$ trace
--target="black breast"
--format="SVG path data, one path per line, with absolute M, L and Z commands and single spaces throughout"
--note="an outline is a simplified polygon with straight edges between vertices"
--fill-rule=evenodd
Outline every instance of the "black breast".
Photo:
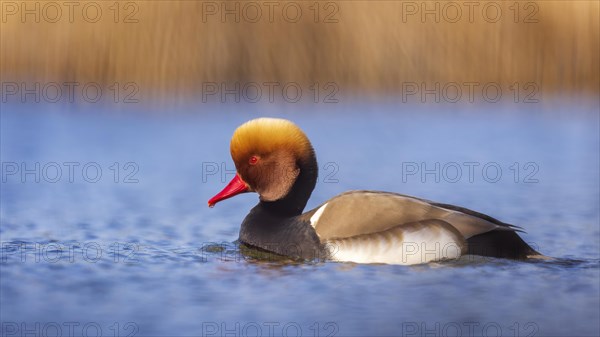
M 244 220 L 240 229 L 239 240 L 245 244 L 256 247 L 281 255 L 290 257 L 296 259 L 304 259 L 308 260 L 323 259 L 327 258 L 326 252 L 317 235 L 313 227 L 306 221 L 297 216 L 287 217 L 284 215 L 275 213 L 264 207 L 265 206 L 260 204 L 253 208 Z

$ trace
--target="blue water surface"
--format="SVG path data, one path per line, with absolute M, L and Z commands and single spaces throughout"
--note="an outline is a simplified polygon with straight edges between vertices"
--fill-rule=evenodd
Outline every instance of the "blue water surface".
M 0 119 L 2 175 L 0 211 L 1 268 L 0 281 L 0 312 L 3 336 L 46 335 L 163 336 L 366 336 L 482 335 L 489 336 L 600 336 L 600 255 L 599 126 L 597 110 L 557 104 L 543 107 L 511 104 L 420 106 L 357 103 L 276 106 L 242 105 L 191 105 L 175 109 L 73 105 L 3 105 Z M 336 194 L 356 188 L 397 192 L 475 209 L 526 229 L 522 237 L 544 254 L 557 259 L 537 262 L 523 262 L 467 256 L 455 261 L 414 266 L 370 265 L 324 262 L 301 263 L 262 257 L 243 251 L 235 243 L 242 218 L 257 201 L 256 194 L 244 194 L 209 209 L 205 203 L 233 177 L 234 167 L 229 155 L 229 138 L 239 124 L 262 115 L 292 119 L 307 133 L 317 152 L 321 176 L 307 208 L 315 207 Z

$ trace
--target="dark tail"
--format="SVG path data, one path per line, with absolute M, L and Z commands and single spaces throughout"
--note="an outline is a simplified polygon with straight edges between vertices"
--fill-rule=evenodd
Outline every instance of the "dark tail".
M 543 255 L 538 252 L 526 243 L 515 231 L 495 230 L 489 232 L 473 236 L 467 240 L 468 248 L 468 254 L 493 257 L 513 259 L 527 259 L 528 257 L 537 256 L 543 257 Z

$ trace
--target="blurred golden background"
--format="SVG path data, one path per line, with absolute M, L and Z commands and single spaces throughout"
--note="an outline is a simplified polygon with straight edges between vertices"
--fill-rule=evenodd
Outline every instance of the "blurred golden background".
M 599 1 L 475 2 L 476 6 L 470 8 L 462 2 L 389 1 L 285 2 L 182 1 L 128 1 L 124 2 L 98 1 L 85 8 L 86 1 L 71 7 L 60 1 L 42 1 L 26 2 L 2 0 L 1 65 L 2 81 L 67 81 L 96 82 L 102 84 L 136 82 L 142 98 L 187 99 L 197 97 L 204 81 L 220 82 L 275 81 L 308 84 L 315 82 L 336 82 L 343 93 L 396 94 L 404 82 L 494 82 L 502 84 L 535 82 L 544 94 L 565 95 L 576 93 L 599 94 Z

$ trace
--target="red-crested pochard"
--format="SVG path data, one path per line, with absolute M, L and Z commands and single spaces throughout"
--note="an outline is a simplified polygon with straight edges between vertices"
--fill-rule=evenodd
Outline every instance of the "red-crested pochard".
M 220 192 L 207 202 L 212 207 L 218 202 L 244 192 L 258 192 L 259 202 L 242 221 L 239 238 L 242 243 L 281 255 L 303 259 L 325 258 L 330 260 L 363 263 L 416 264 L 455 258 L 468 254 L 517 259 L 543 257 L 517 235 L 518 227 L 504 223 L 489 216 L 464 208 L 394 193 L 371 191 L 351 191 L 338 195 L 312 210 L 302 213 L 317 181 L 318 169 L 316 157 L 312 145 L 301 129 L 287 119 L 259 118 L 243 124 L 234 132 L 230 146 L 231 155 L 237 171 L 235 178 Z

